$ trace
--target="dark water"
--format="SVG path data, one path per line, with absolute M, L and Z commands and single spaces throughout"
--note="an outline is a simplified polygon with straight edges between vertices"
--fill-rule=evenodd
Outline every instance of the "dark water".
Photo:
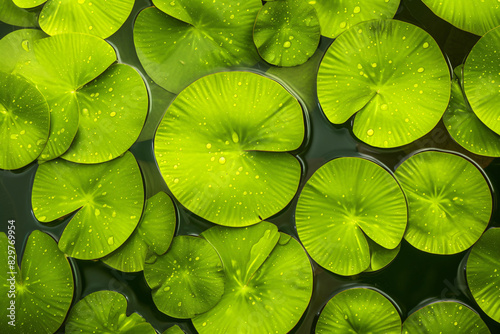
M 390 266 L 379 272 L 347 277 L 338 276 L 322 269 L 312 261 L 314 272 L 314 288 L 311 302 L 303 317 L 291 333 L 304 334 L 312 332 L 319 313 L 328 300 L 337 292 L 351 286 L 370 286 L 378 289 L 391 298 L 399 306 L 403 321 L 420 303 L 433 299 L 453 299 L 465 302 L 478 311 L 493 333 L 500 333 L 500 324 L 493 321 L 482 312 L 468 293 L 464 277 L 464 268 L 467 252 L 448 256 L 431 255 L 417 250 L 404 241 L 400 253 Z M 377 159 L 392 170 L 406 156 L 416 150 L 424 148 L 438 148 L 465 152 L 453 142 L 442 125 L 417 142 L 398 149 L 381 150 L 372 148 L 360 142 L 353 136 L 349 121 L 344 125 L 331 125 L 317 105 L 314 73 L 331 41 L 323 37 L 319 49 L 309 62 L 299 67 L 282 69 L 271 69 L 268 75 L 284 84 L 297 96 L 307 111 L 309 121 L 308 138 L 302 147 L 295 153 L 305 167 L 300 190 L 311 175 L 322 165 L 335 157 L 368 155 Z M 142 273 L 126 274 L 113 269 L 97 261 L 72 260 L 76 279 L 76 301 L 92 292 L 105 289 L 121 292 L 129 299 L 128 313 L 138 312 L 160 332 L 176 323 L 188 333 L 196 333 L 190 321 L 171 318 L 156 310 Z M 138 161 L 143 172 L 147 198 L 162 190 L 170 193 L 159 172 L 154 159 L 152 139 L 156 128 L 165 110 L 175 96 L 159 87 L 148 78 L 141 66 L 134 51 L 132 36 L 133 21 L 140 10 L 152 4 L 147 0 L 138 0 L 135 6 L 132 15 L 122 28 L 108 40 L 118 51 L 119 61 L 133 66 L 141 72 L 148 84 L 152 101 L 149 115 L 143 133 L 131 149 Z M 0 171 L 0 231 L 6 231 L 8 219 L 15 219 L 17 231 L 16 237 L 18 254 L 22 254 L 24 243 L 32 229 L 40 229 L 58 239 L 70 218 L 47 225 L 38 224 L 31 210 L 31 188 L 37 166 L 35 163 L 16 171 Z M 433 15 L 419 0 L 404 0 L 395 18 L 416 24 L 430 33 L 437 41 L 453 67 L 460 65 L 479 37 L 457 29 Z M 177 202 L 179 223 L 176 234 L 197 234 L 214 225 L 190 213 Z M 298 237 L 294 225 L 294 213 L 297 197 L 280 213 L 270 219 L 282 231 Z M 486 159 L 468 154 L 484 168 L 496 195 L 500 188 L 500 159 Z M 16 28 L 0 22 L 0 38 Z M 490 226 L 499 226 L 500 214 L 496 204 Z M 262 73 L 270 68 L 264 64 L 260 64 L 251 70 Z M 64 333 L 64 325 L 59 332 Z

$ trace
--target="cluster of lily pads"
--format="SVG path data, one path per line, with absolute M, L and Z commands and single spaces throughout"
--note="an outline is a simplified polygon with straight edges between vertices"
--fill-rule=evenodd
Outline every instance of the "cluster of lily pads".
M 139 314 L 127 312 L 127 299 L 117 291 L 100 290 L 74 301 L 76 276 L 72 259 L 98 261 L 124 273 L 142 272 L 157 310 L 174 319 L 189 319 L 198 333 L 286 333 L 294 329 L 311 302 L 314 280 L 313 269 L 316 264 L 335 275 L 352 276 L 383 270 L 397 257 L 403 240 L 422 252 L 445 256 L 469 250 L 466 266 L 467 287 L 478 307 L 495 322 L 500 322 L 500 233 L 498 228 L 488 228 L 494 209 L 493 186 L 480 166 L 466 154 L 435 149 L 412 151 L 392 169 L 369 155 L 339 156 L 322 165 L 307 179 L 306 163 L 299 153 L 310 145 L 310 105 L 272 73 L 280 67 L 310 66 L 316 79 L 316 100 L 331 126 L 344 125 L 358 141 L 379 149 L 401 148 L 423 137 L 442 121 L 451 137 L 469 153 L 492 158 L 500 157 L 500 1 L 483 1 L 473 9 L 467 0 L 422 0 L 434 13 L 459 28 L 481 36 L 463 64 L 452 70 L 435 39 L 416 25 L 393 19 L 401 3 L 397 0 L 330 1 L 326 0 L 245 0 L 155 0 L 138 14 L 133 25 L 133 43 L 144 72 L 124 63 L 111 43 L 104 40 L 119 30 L 132 12 L 135 1 L 0 0 L 0 22 L 36 29 L 17 29 L 0 40 L 0 153 L 0 169 L 13 170 L 38 162 L 30 196 L 34 216 L 41 224 L 68 221 L 59 239 L 36 229 L 26 239 L 22 260 L 16 271 L 16 329 L 7 325 L 8 299 L 0 300 L 0 326 L 9 332 L 56 332 L 64 324 L 65 332 L 156 333 L 156 329 Z M 313 330 L 317 333 L 355 332 L 398 333 L 444 332 L 449 333 L 490 333 L 488 327 L 471 306 L 452 300 L 426 302 L 404 319 L 398 303 L 375 287 L 355 286 L 336 293 L 323 308 Z M 138 139 L 152 113 L 151 88 L 154 84 L 175 95 L 157 126 L 152 145 L 158 171 L 167 186 L 151 194 L 145 185 L 146 172 L 129 149 Z M 180 208 L 214 224 L 198 235 L 176 235 Z M 270 219 L 291 208 L 298 238 L 280 231 Z M 9 238 L 0 232 L 0 281 L 9 280 Z M 314 59 L 321 39 L 334 39 L 319 62 Z M 163 333 L 184 333 L 176 325 Z M 8 294 L 10 286 L 1 284 L 0 295 Z M 269 74 L 262 73 L 256 65 L 265 64 Z

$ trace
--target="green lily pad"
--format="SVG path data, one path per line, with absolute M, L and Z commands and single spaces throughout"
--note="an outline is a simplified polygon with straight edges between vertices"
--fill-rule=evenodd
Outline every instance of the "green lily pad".
M 175 325 L 162 332 L 164 333 L 162 334 L 185 334 L 185 333 L 179 326 Z
M 447 64 L 439 47 L 432 37 L 423 30 L 411 24 L 394 20 L 381 20 L 362 23 L 348 30 L 336 39 L 327 51 L 321 63 L 317 79 L 319 101 L 327 118 L 334 124 L 344 123 L 356 113 L 352 131 L 360 140 L 372 146 L 386 148 L 405 145 L 423 136 L 436 126 L 447 107 L 450 95 L 450 76 Z
M 399 253 L 401 247 L 400 243 L 396 248 L 392 249 L 387 249 L 381 246 L 369 239 L 368 238 L 368 242 L 370 250 L 370 266 L 364 272 L 372 272 L 380 270 L 388 266 L 396 257 Z
M 461 0 L 450 0 L 446 1 L 440 0 L 422 0 L 422 2 L 430 8 L 436 15 L 462 30 L 470 32 L 477 35 L 483 35 L 490 30 L 500 25 L 500 2 L 497 0 L 483 0 L 479 1 Z
M 259 57 L 253 42 L 252 33 L 256 16 L 262 5 L 261 0 L 248 0 L 244 1 L 236 0 L 217 1 L 187 0 L 154 0 L 154 4 L 159 8 L 147 8 L 140 13 L 136 20 L 134 28 L 134 40 L 140 62 L 149 76 L 160 86 L 173 93 L 177 93 L 196 79 L 202 76 L 228 67 L 239 66 L 251 66 L 258 62 Z
M 202 233 L 203 237 L 211 243 L 217 251 L 223 262 L 226 284 L 224 294 L 218 304 L 206 313 L 199 315 L 191 320 L 199 334 L 225 333 L 240 333 L 244 332 L 248 334 L 265 333 L 287 333 L 296 325 L 306 308 L 311 297 L 313 279 L 311 266 L 308 257 L 299 243 L 290 236 L 279 232 L 274 224 L 262 222 L 258 224 L 243 228 L 233 228 L 217 226 L 209 229 Z
M 398 167 L 395 174 L 407 196 L 409 211 L 409 220 L 405 238 L 414 247 L 425 252 L 437 254 L 454 254 L 465 250 L 472 246 L 480 237 L 487 226 L 492 212 L 492 197 L 490 188 L 481 171 L 473 164 L 466 159 L 455 154 L 436 151 L 424 151 L 411 156 Z
M 396 308 L 385 296 L 374 290 L 367 288 L 352 288 L 341 292 L 337 294 L 330 300 L 322 311 L 317 323 L 315 333 L 317 334 L 326 333 L 368 333 L 401 334 L 401 318 Z
M 181 318 L 192 318 L 213 308 L 219 301 L 224 292 L 224 275 L 221 260 L 213 247 L 204 239 L 191 236 L 176 236 L 173 241 L 170 250 L 164 255 L 159 257 L 154 263 L 145 265 L 144 272 L 145 279 L 152 290 L 153 301 L 160 311 L 172 317 Z
M 16 169 L 27 165 L 36 159 L 42 151 L 47 141 L 49 134 L 49 121 L 50 117 L 47 103 L 45 99 L 38 89 L 23 78 L 19 76 L 7 74 L 0 71 L 0 169 Z
M 455 77 L 452 82 L 452 90 L 450 102 L 447 110 L 443 116 L 444 123 L 448 131 L 455 141 L 467 150 L 471 152 L 479 155 L 495 157 L 500 157 L 500 135 L 495 133 L 484 124 L 479 119 L 472 110 L 466 98 L 461 86 L 462 80 L 462 66 L 455 70 Z
M 72 302 L 74 288 L 73 275 L 69 262 L 64 255 L 58 248 L 54 239 L 41 231 L 35 230 L 29 236 L 27 241 L 20 269 L 17 265 L 14 246 L 4 233 L 0 233 L 0 277 L 2 284 L 0 284 L 0 292 L 2 296 L 0 300 L 0 325 L 3 333 L 38 333 L 42 328 L 45 333 L 55 333 L 64 320 Z M 13 313 L 7 308 L 14 308 L 14 319 L 8 316 Z M 15 327 L 7 324 L 13 320 Z M 13 307 L 11 305 L 12 301 L 16 302 Z M 11 294 L 15 291 L 15 297 Z
M 162 175 L 173 194 L 183 206 L 200 216 L 217 224 L 231 226 L 244 226 L 254 224 L 275 214 L 284 208 L 294 196 L 300 180 L 301 168 L 299 161 L 287 152 L 299 148 L 304 138 L 304 118 L 300 103 L 279 84 L 262 76 L 248 72 L 224 72 L 203 77 L 181 92 L 168 109 L 156 132 L 154 144 L 155 156 Z
M 466 334 L 472 333 L 479 334 L 490 334 L 489 329 L 478 314 L 466 305 L 458 302 L 447 301 L 441 302 L 434 302 L 412 313 L 404 322 L 402 332 L 404 334 L 437 333 L 443 333 Z
M 484 312 L 496 321 L 500 323 L 500 300 L 499 296 L 500 284 L 500 228 L 493 228 L 486 231 L 476 244 L 474 245 L 470 254 L 467 260 L 467 268 L 466 270 L 468 286 L 475 300 Z
M 27 10 L 19 7 L 14 4 L 13 0 L 0 0 L 0 21 L 12 25 L 24 27 L 33 27 L 37 26 L 38 20 L 38 12 L 34 11 Z
M 155 329 L 140 316 L 136 313 L 127 316 L 127 300 L 123 295 L 117 292 L 104 290 L 95 292 L 87 296 L 76 304 L 72 309 L 67 320 L 65 327 L 65 333 L 99 333 L 156 334 Z
M 144 199 L 144 192 L 141 172 L 133 155 L 128 151 L 124 156 L 109 162 L 95 165 L 82 165 L 60 160 L 51 161 L 40 165 L 35 175 L 32 194 L 32 202 L 34 215 L 41 223 L 47 223 L 76 211 L 76 213 L 66 227 L 59 241 L 59 248 L 69 256 L 80 259 L 96 259 L 107 255 L 122 245 L 130 236 L 136 227 L 142 214 Z
M 124 272 L 135 272 L 143 270 L 145 261 L 163 254 L 168 250 L 174 234 L 176 225 L 176 214 L 174 205 L 170 197 L 165 192 L 160 192 L 147 200 L 144 212 L 136 229 L 123 245 L 111 254 L 102 259 L 103 262 L 114 268 Z
M 15 5 L 21 8 L 31 8 L 36 7 L 48 1 L 46 0 L 12 0 Z
M 393 18 L 400 4 L 400 0 L 338 0 L 334 1 L 328 0 L 309 0 L 308 3 L 314 6 L 318 14 L 321 27 L 321 35 L 331 38 L 335 38 L 347 29 L 361 22 L 378 19 L 388 19 Z
M 4 56 L 0 58 L 0 67 L 3 72 L 12 74 L 19 67 L 23 66 L 31 61 L 33 57 L 32 52 L 32 47 L 37 40 L 48 37 L 43 31 L 35 29 L 20 29 L 12 32 L 0 39 L 0 48 L 4 54 Z
M 464 90 L 467 98 L 473 111 L 484 124 L 500 136 L 500 63 L 497 56 L 500 52 L 500 26 L 488 32 L 478 41 L 469 54 L 464 65 Z M 500 8 L 500 1 L 496 5 Z
M 268 2 L 262 7 L 257 16 L 253 34 L 253 39 L 258 51 L 262 58 L 272 65 L 283 66 L 295 66 L 305 63 L 314 53 L 318 46 L 320 38 L 320 27 L 318 17 L 314 8 L 305 1 L 288 0 L 280 1 Z
M 330 161 L 314 173 L 303 189 L 298 201 L 295 218 L 299 237 L 310 256 L 320 265 L 328 270 L 341 275 L 356 275 L 370 267 L 371 259 L 368 237 L 383 248 L 394 249 L 400 244 L 407 224 L 407 209 L 405 197 L 398 183 L 390 173 L 376 163 L 360 158 L 345 157 Z

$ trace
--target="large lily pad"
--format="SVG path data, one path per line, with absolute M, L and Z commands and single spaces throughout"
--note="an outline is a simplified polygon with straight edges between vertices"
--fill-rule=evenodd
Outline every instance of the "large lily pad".
M 162 175 L 173 194 L 187 209 L 208 220 L 221 225 L 234 226 L 243 226 L 254 224 L 275 214 L 285 207 L 295 194 L 300 179 L 301 169 L 299 161 L 287 152 L 299 148 L 304 138 L 304 121 L 301 107 L 297 100 L 276 82 L 259 75 L 247 72 L 225 72 L 207 76 L 195 82 L 181 93 L 170 106 L 159 126 L 155 136 L 154 151 Z
M 178 318 L 192 318 L 213 308 L 219 301 L 224 292 L 224 274 L 221 261 L 216 251 L 205 239 L 191 236 L 176 236 L 173 241 L 170 250 L 164 255 L 158 258 L 154 263 L 145 265 L 144 272 L 145 279 L 152 290 L 153 300 L 159 310 L 170 316 Z
M 34 216 L 44 224 L 77 211 L 66 227 L 59 241 L 59 248 L 68 255 L 81 259 L 97 259 L 109 254 L 123 244 L 130 236 L 136 227 L 142 214 L 144 199 L 144 192 L 141 173 L 134 156 L 128 151 L 124 156 L 109 162 L 95 165 L 81 165 L 61 160 L 55 160 L 40 165 L 35 175 L 32 194 L 32 201 Z
M 0 21 L 8 24 L 25 27 L 36 27 L 38 20 L 38 13 L 35 11 L 27 10 L 19 7 L 14 4 L 13 0 L 0 0 Z
M 0 286 L 0 304 L 1 308 L 0 315 L 0 325 L 3 333 L 36 333 L 42 330 L 47 333 L 55 333 L 64 320 L 72 302 L 74 288 L 73 275 L 70 265 L 63 253 L 59 250 L 55 241 L 48 235 L 40 231 L 36 230 L 29 235 L 20 268 L 18 268 L 14 246 L 9 240 L 4 233 L 0 233 L 0 278 L 2 282 Z M 14 312 L 14 319 L 8 317 Z M 14 326 L 7 324 L 13 320 Z M 15 308 L 12 313 L 8 308 Z M 16 302 L 13 307 L 11 305 L 12 301 Z
M 253 39 L 259 53 L 268 63 L 279 66 L 294 66 L 302 64 L 308 60 L 314 53 L 318 46 L 320 38 L 320 29 L 318 17 L 314 8 L 305 1 L 287 0 L 275 1 L 268 2 L 262 7 L 257 16 L 253 34 Z
M 317 81 L 319 101 L 327 118 L 334 124 L 344 123 L 356 113 L 352 131 L 360 140 L 372 146 L 386 148 L 405 145 L 423 136 L 436 126 L 447 107 L 450 95 L 450 75 L 447 64 L 439 47 L 432 37 L 423 30 L 411 24 L 394 20 L 380 20 L 362 23 L 348 30 L 336 39 L 327 51 L 320 65 Z
M 252 32 L 256 16 L 262 5 L 260 0 L 250 0 L 242 1 L 238 0 L 216 1 L 188 0 L 154 0 L 156 7 L 147 8 L 138 15 L 134 28 L 134 39 L 139 59 L 147 73 L 157 84 L 171 92 L 178 93 L 191 82 L 204 75 L 232 66 L 250 66 L 256 63 L 259 59 L 256 48 L 253 43 Z
M 11 75 L 0 72 L 0 169 L 16 169 L 27 165 L 36 159 L 42 151 L 46 144 L 49 133 L 49 109 L 46 100 L 37 88 L 23 78 L 15 75 Z
M 104 290 L 95 292 L 87 296 L 81 300 L 72 308 L 65 326 L 65 333 L 122 333 L 133 334 L 137 333 L 146 334 L 156 334 L 155 329 L 140 316 L 136 313 L 127 316 L 127 300 L 123 295 L 117 292 Z
M 484 124 L 479 119 L 472 110 L 462 89 L 462 65 L 454 70 L 455 76 L 452 82 L 452 90 L 450 102 L 447 110 L 443 116 L 443 121 L 448 131 L 455 141 L 470 152 L 483 156 L 500 157 L 500 135 L 495 133 Z
M 398 183 L 390 173 L 375 163 L 365 159 L 348 157 L 333 160 L 321 167 L 309 180 L 302 191 L 297 205 L 296 220 L 298 235 L 309 254 L 319 265 L 335 273 L 342 275 L 355 275 L 369 268 L 371 262 L 370 249 L 367 237 L 386 249 L 395 249 L 400 243 L 406 228 L 407 218 L 407 208 L 404 194 Z
M 464 90 L 467 98 L 473 111 L 484 124 L 496 133 L 500 135 L 500 63 L 497 56 L 500 52 L 500 27 L 497 27 L 484 35 L 473 48 L 467 58 L 464 67 Z M 497 7 L 500 7 L 500 2 L 497 2 Z
M 432 303 L 412 313 L 404 322 L 402 332 L 404 334 L 437 333 L 443 333 L 466 334 L 472 333 L 479 334 L 490 334 L 489 329 L 478 314 L 466 305 L 458 302 L 447 301 Z
M 436 151 L 424 151 L 411 156 L 396 169 L 396 176 L 404 190 L 408 200 L 409 212 L 409 220 L 405 238 L 408 242 L 418 249 L 427 252 L 437 254 L 454 254 L 465 250 L 474 244 L 479 238 L 488 225 L 492 210 L 492 197 L 490 188 L 481 171 L 473 164 L 466 159 L 455 154 Z
M 216 306 L 207 312 L 196 317 L 192 321 L 197 331 L 202 334 L 223 333 L 240 333 L 244 332 L 249 334 L 266 333 L 287 333 L 296 325 L 307 306 L 311 297 L 312 289 L 312 269 L 307 256 L 300 244 L 290 236 L 279 232 L 275 226 L 267 222 L 263 222 L 253 226 L 244 228 L 232 228 L 216 226 L 202 233 L 203 237 L 209 241 L 217 251 L 223 262 L 226 284 L 225 290 L 221 300 Z
M 367 288 L 353 288 L 341 292 L 337 294 L 330 300 L 322 311 L 317 323 L 315 332 L 316 334 L 343 333 L 368 333 L 401 334 L 401 318 L 395 306 L 384 296 L 377 291 Z
M 390 19 L 394 16 L 400 4 L 400 0 L 338 0 L 334 1 L 328 0 L 309 0 L 308 3 L 314 6 L 318 14 L 320 22 L 322 35 L 331 38 L 335 38 L 347 29 L 361 22 L 378 19 Z
M 466 270 L 468 286 L 475 300 L 484 312 L 496 321 L 500 323 L 500 300 L 499 296 L 500 286 L 500 228 L 493 228 L 486 231 L 473 248 L 467 260 L 467 268 Z
M 472 33 L 478 35 L 483 35 L 490 30 L 500 25 L 500 2 L 497 0 L 483 0 L 479 1 L 461 0 L 449 0 L 445 1 L 441 0 L 422 0 L 422 2 L 430 8 L 435 14 L 458 28 Z

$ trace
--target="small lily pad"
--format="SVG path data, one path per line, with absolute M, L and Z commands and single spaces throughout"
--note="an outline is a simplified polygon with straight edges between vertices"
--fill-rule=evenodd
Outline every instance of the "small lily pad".
M 322 311 L 317 323 L 315 332 L 316 334 L 343 333 L 368 333 L 401 334 L 401 318 L 397 310 L 391 301 L 377 291 L 367 288 L 352 288 L 344 291 L 337 294 L 330 300 Z
M 155 329 L 142 317 L 136 313 L 127 316 L 127 300 L 123 295 L 117 292 L 104 290 L 95 292 L 87 296 L 76 304 L 72 309 L 68 317 L 65 327 L 65 333 L 71 334 L 74 333 L 123 333 L 132 334 L 136 333 L 147 334 L 156 334 Z
M 33 27 L 37 26 L 38 20 L 38 12 L 25 9 L 19 7 L 14 4 L 13 0 L 0 0 L 0 21 L 12 25 L 26 27 Z
M 313 277 L 310 262 L 301 245 L 291 236 L 278 232 L 276 226 L 266 221 L 259 224 L 243 228 L 213 227 L 202 233 L 203 237 L 211 243 L 217 251 L 223 262 L 226 285 L 221 301 L 209 311 L 196 317 L 192 321 L 199 334 L 226 333 L 245 333 L 249 334 L 266 333 L 286 334 L 296 325 L 306 308 L 311 297 Z
M 466 159 L 455 154 L 436 151 L 424 151 L 411 156 L 398 167 L 395 174 L 407 196 L 409 211 L 409 220 L 405 238 L 414 247 L 425 252 L 437 254 L 454 254 L 465 250 L 472 246 L 480 237 L 487 226 L 492 212 L 492 197 L 490 188 L 481 171 L 473 164 Z
M 337 0 L 333 1 L 329 0 L 309 0 L 308 3 L 314 6 L 318 14 L 321 27 L 321 35 L 331 38 L 335 38 L 347 29 L 361 22 L 379 19 L 388 19 L 393 18 L 400 4 L 400 0 Z
M 436 15 L 460 29 L 482 36 L 490 30 L 500 25 L 500 2 L 497 0 L 483 0 L 479 1 L 461 0 L 450 0 L 446 1 L 440 0 L 422 0 L 422 2 L 432 10 Z
M 497 56 L 500 52 L 500 26 L 487 33 L 478 41 L 469 54 L 464 65 L 464 91 L 472 109 L 479 119 L 489 128 L 500 136 L 500 63 Z M 500 9 L 500 2 L 496 2 L 496 6 Z
M 0 169 L 16 169 L 27 165 L 36 159 L 42 151 L 48 139 L 50 118 L 48 105 L 45 99 L 38 89 L 22 77 L 15 75 L 11 75 L 0 72 Z
M 32 194 L 32 202 L 34 215 L 41 223 L 47 223 L 77 211 L 66 227 L 59 241 L 59 248 L 68 255 L 80 259 L 96 259 L 107 255 L 122 245 L 130 236 L 136 227 L 142 214 L 144 199 L 144 192 L 141 172 L 133 155 L 128 151 L 124 156 L 106 163 L 94 165 L 82 165 L 57 159 L 40 165 L 35 175 Z
M 404 322 L 402 332 L 404 334 L 437 333 L 443 333 L 466 334 L 472 333 L 479 334 L 490 334 L 489 329 L 478 314 L 466 305 L 458 302 L 447 301 L 441 302 L 434 302 L 412 313 Z
M 111 254 L 102 259 L 103 262 L 114 268 L 124 272 L 135 272 L 143 270 L 145 261 L 157 256 L 164 254 L 168 249 L 172 240 L 176 225 L 176 214 L 174 205 L 170 197 L 165 192 L 160 192 L 147 200 L 144 212 L 136 229 L 123 245 Z
M 3 333 L 36 333 L 42 330 L 48 333 L 55 333 L 62 324 L 71 305 L 74 289 L 73 274 L 69 263 L 65 256 L 58 248 L 54 239 L 41 231 L 35 230 L 29 236 L 27 241 L 20 269 L 17 265 L 14 247 L 4 233 L 0 233 L 0 278 L 2 282 L 0 286 L 0 304 L 1 308 L 0 315 L 0 325 Z M 13 320 L 14 326 L 7 324 Z M 12 301 L 16 302 L 12 308 L 11 304 Z M 14 319 L 8 315 L 14 314 Z M 15 297 L 11 295 L 15 290 Z M 13 313 L 8 308 L 14 309 Z
M 390 173 L 376 163 L 360 158 L 345 157 L 332 160 L 315 172 L 303 189 L 298 202 L 296 212 L 296 224 L 299 237 L 310 256 L 321 266 L 337 274 L 344 275 L 356 275 L 367 269 L 371 262 L 370 248 L 367 237 L 385 249 L 394 249 L 401 243 L 407 222 L 407 209 L 405 197 L 398 183 Z
M 483 123 L 479 119 L 472 110 L 468 102 L 462 89 L 462 66 L 455 70 L 455 77 L 452 82 L 452 90 L 450 102 L 447 110 L 443 116 L 443 121 L 448 131 L 455 141 L 467 150 L 475 154 L 493 157 L 500 157 L 500 135 L 495 133 Z
M 139 59 L 148 75 L 160 86 L 173 93 L 178 93 L 189 84 L 201 76 L 232 66 L 251 66 L 258 62 L 259 57 L 253 42 L 252 33 L 256 16 L 262 5 L 261 0 L 234 0 L 220 1 L 184 0 L 156 0 L 152 2 L 158 7 L 145 8 L 137 17 L 134 29 L 134 41 Z
M 144 272 L 145 279 L 152 290 L 153 300 L 160 311 L 172 317 L 181 318 L 192 318 L 213 308 L 219 301 L 224 292 L 224 275 L 221 260 L 213 247 L 204 239 L 191 236 L 176 236 L 173 241 L 170 250 L 164 255 L 159 257 L 154 263 L 145 265 Z
M 467 260 L 467 268 L 466 270 L 468 286 L 475 300 L 483 311 L 490 317 L 500 323 L 500 300 L 499 296 L 500 286 L 500 228 L 493 228 L 486 231 L 476 244 L 474 245 L 470 254 Z
M 162 334 L 185 334 L 185 333 L 179 326 L 175 325 L 162 332 L 164 333 Z
M 448 66 L 439 47 L 432 37 L 422 29 L 408 23 L 394 20 L 379 20 L 362 23 L 348 30 L 336 39 L 328 49 L 321 63 L 317 79 L 319 101 L 327 118 L 334 124 L 342 124 L 355 114 L 353 131 L 357 138 L 372 146 L 386 148 L 402 146 L 422 137 L 436 126 L 447 107 L 450 95 L 450 75 Z
M 224 72 L 203 77 L 181 92 L 168 109 L 156 132 L 154 144 L 155 156 L 161 173 L 169 188 L 182 205 L 196 214 L 216 224 L 231 226 L 244 226 L 254 224 L 275 214 L 284 208 L 296 193 L 301 174 L 300 162 L 288 152 L 299 148 L 304 138 L 304 116 L 299 102 L 279 84 L 262 76 L 248 72 Z
M 315 8 L 305 1 L 287 0 L 275 1 L 268 2 L 262 7 L 257 16 L 253 34 L 253 39 L 258 51 L 262 58 L 272 65 L 283 66 L 295 66 L 305 63 L 314 53 L 318 46 L 320 38 L 320 29 L 318 17 Z

